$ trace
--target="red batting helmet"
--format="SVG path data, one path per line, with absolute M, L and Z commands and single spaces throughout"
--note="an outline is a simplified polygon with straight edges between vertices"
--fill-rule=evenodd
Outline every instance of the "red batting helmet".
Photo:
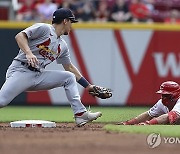
M 178 83 L 171 81 L 165 81 L 167 82 L 163 82 L 160 87 L 160 91 L 159 89 L 156 93 L 161 94 L 167 94 L 172 95 L 172 99 L 178 99 L 180 96 L 180 85 Z

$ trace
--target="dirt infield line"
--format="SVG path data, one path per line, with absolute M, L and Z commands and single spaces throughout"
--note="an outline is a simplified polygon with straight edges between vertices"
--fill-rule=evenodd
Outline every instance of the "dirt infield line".
M 57 128 L 11 128 L 8 123 L 0 123 L 0 154 L 35 154 L 39 153 L 46 154 L 117 154 L 121 153 L 136 154 L 142 154 L 140 153 L 146 154 L 157 153 L 159 154 L 179 153 L 180 149 L 180 145 L 168 145 L 163 144 L 158 147 L 154 149 L 149 148 L 146 142 L 146 135 L 121 133 L 116 133 L 107 131 L 102 128 L 106 124 L 100 123 L 91 123 L 84 126 L 80 128 L 76 127 L 74 123 L 57 123 Z

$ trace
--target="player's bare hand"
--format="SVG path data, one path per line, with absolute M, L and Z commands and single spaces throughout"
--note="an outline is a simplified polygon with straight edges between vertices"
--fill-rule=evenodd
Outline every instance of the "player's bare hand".
M 30 66 L 35 67 L 39 64 L 39 62 L 36 56 L 32 54 L 28 54 L 27 56 L 26 54 L 26 57 L 28 61 L 28 65 L 32 65 Z
M 93 88 L 94 85 L 89 84 L 86 88 L 86 90 L 90 91 L 94 89 Z

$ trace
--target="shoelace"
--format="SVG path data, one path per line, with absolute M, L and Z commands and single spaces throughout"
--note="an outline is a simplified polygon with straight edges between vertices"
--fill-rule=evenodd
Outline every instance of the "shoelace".
M 91 109 L 90 104 L 87 111 L 88 112 L 92 113 L 91 112 Z

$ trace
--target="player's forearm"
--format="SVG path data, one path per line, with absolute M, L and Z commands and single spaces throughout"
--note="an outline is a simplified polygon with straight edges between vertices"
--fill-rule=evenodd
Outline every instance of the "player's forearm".
M 21 32 L 19 33 L 15 36 L 15 38 L 17 43 L 20 49 L 27 55 L 33 54 L 32 53 L 28 45 L 28 41 L 25 33 Z
M 164 114 L 156 118 L 154 118 L 151 120 L 147 122 L 147 123 L 151 125 L 162 124 L 168 124 L 169 123 L 168 114 Z
M 67 65 L 63 65 L 63 66 L 66 71 L 69 71 L 72 72 L 76 77 L 77 82 L 82 76 L 81 74 L 76 67 L 72 64 L 65 64 Z
M 158 124 L 168 124 L 169 123 L 168 114 L 164 114 L 156 118 L 158 122 Z
M 147 120 L 153 119 L 152 118 L 148 113 L 148 111 L 145 112 L 136 117 L 136 119 L 138 123 L 143 122 Z
M 75 74 L 76 78 L 76 80 L 78 83 L 89 91 L 91 88 L 92 90 L 92 85 L 84 78 L 76 67 L 72 64 L 65 64 L 67 65 L 63 65 L 64 69 L 67 71 L 69 71 Z
M 152 119 L 152 118 L 148 113 L 147 111 L 143 113 L 132 119 L 125 122 L 124 123 L 124 124 L 129 125 L 139 124 L 140 122 L 144 122 L 148 120 Z

